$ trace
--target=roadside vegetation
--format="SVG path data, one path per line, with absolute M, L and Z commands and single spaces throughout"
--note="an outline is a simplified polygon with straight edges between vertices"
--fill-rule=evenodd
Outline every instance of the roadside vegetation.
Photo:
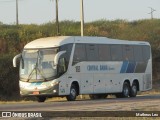
M 2 101 L 9 100 L 20 100 L 19 94 L 18 79 L 19 72 L 18 74 L 18 68 L 13 68 L 12 65 L 12 60 L 14 56 L 22 51 L 25 44 L 35 39 L 43 37 L 56 36 L 56 27 L 55 23 L 49 23 L 38 25 L 32 24 L 28 25 L 24 24 L 18 26 L 12 25 L 7 25 L 0 22 L 0 100 Z M 146 20 L 142 20 L 127 22 L 129 21 L 123 20 L 116 20 L 112 21 L 104 20 L 100 20 L 87 23 L 85 23 L 84 34 L 86 36 L 102 36 L 117 39 L 131 40 L 146 41 L 150 42 L 151 46 L 152 46 L 153 64 L 153 89 L 158 92 L 160 93 L 160 37 L 160 19 L 156 19 L 150 20 L 144 19 Z M 65 20 L 67 21 L 61 21 L 60 24 L 60 32 L 62 36 L 79 36 L 80 34 L 80 22 L 70 21 Z

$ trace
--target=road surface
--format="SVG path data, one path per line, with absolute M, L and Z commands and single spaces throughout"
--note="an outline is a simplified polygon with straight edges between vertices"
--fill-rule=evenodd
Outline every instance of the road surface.
M 109 98 L 97 100 L 89 100 L 91 99 L 85 100 L 67 101 L 66 100 L 56 101 L 49 101 L 42 103 L 35 102 L 25 103 L 20 103 L 18 102 L 13 104 L 7 103 L 9 104 L 0 104 L 0 111 L 138 111 L 160 111 L 160 94 L 156 94 L 158 95 L 148 95 L 138 96 L 134 98 Z

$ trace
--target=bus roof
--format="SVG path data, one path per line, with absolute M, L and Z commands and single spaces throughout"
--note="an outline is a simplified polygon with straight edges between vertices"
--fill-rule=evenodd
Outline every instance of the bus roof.
M 59 36 L 55 37 L 49 37 L 37 39 L 31 42 L 24 46 L 26 47 L 23 48 L 27 49 L 42 48 L 48 48 L 57 47 L 65 44 L 72 43 L 91 43 L 95 44 L 93 43 L 100 44 L 130 44 L 134 45 L 132 44 L 139 45 L 151 45 L 147 42 L 141 41 L 132 41 L 124 40 L 112 39 L 105 37 L 93 37 L 83 36 L 85 37 L 77 36 Z

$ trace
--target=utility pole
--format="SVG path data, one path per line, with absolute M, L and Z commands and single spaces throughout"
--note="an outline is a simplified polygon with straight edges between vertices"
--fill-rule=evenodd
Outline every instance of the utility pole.
M 84 13 L 83 4 L 83 0 L 81 0 L 81 36 L 84 36 Z
M 16 0 L 16 25 L 19 25 L 18 16 L 18 0 Z
M 58 0 L 56 0 L 56 25 L 57 35 L 60 35 L 59 29 L 59 25 L 58 12 Z
M 151 12 L 147 14 L 151 14 L 151 19 L 153 19 L 153 12 L 157 11 L 155 10 L 151 7 L 149 7 L 151 10 Z

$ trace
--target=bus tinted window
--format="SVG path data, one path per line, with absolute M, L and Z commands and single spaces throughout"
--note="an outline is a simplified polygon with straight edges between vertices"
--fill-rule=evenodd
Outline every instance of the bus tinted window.
M 133 46 L 129 45 L 123 45 L 123 60 L 125 60 L 134 61 L 134 55 Z
M 87 60 L 86 59 L 86 55 L 85 44 L 76 44 L 75 47 L 74 55 L 73 60 L 73 65 L 79 62 Z
M 66 51 L 66 56 L 67 60 L 69 60 L 72 49 L 73 44 L 66 44 L 62 46 L 60 46 L 60 50 L 58 51 Z
M 98 57 L 98 49 L 97 45 L 93 44 L 86 44 L 87 57 L 87 61 L 98 61 L 99 60 Z
M 148 60 L 150 57 L 150 47 L 148 46 L 144 46 L 142 47 L 143 51 L 143 57 L 144 61 L 148 61 Z
M 143 61 L 143 55 L 142 50 L 142 46 L 140 46 L 136 45 L 135 47 L 134 45 L 134 53 L 135 61 Z
M 111 45 L 111 56 L 113 61 L 118 61 L 122 60 L 122 46 L 120 45 Z
M 107 61 L 111 60 L 110 49 L 109 45 L 98 45 L 99 51 L 98 50 L 99 54 L 99 60 L 102 61 Z
M 60 51 L 66 51 L 66 53 L 62 56 L 61 57 L 61 58 L 64 57 L 66 61 L 66 66 L 68 70 L 68 66 L 70 59 L 71 52 L 72 50 L 73 44 L 66 44 L 60 47 Z

